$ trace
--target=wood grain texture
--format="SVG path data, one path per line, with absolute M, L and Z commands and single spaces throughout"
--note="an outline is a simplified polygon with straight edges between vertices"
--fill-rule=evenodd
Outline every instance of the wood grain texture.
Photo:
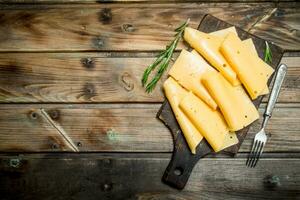
M 64 102 L 68 103 L 83 102 L 163 102 L 164 96 L 161 87 L 166 75 L 162 79 L 153 93 L 147 94 L 141 84 L 141 79 L 143 71 L 147 65 L 153 62 L 153 54 L 137 53 L 128 53 L 124 55 L 111 53 L 2 53 L 0 56 L 0 102 Z M 282 62 L 287 64 L 288 68 L 288 72 L 278 101 L 291 103 L 300 102 L 300 57 L 283 57 Z M 263 100 L 266 102 L 267 98 Z
M 300 2 L 295 2 L 293 3 L 289 3 L 289 5 L 281 3 L 277 7 L 270 11 L 265 15 L 252 27 L 251 26 L 250 32 L 264 39 L 269 40 L 275 43 L 280 46 L 285 46 L 288 42 L 289 46 L 285 49 L 290 50 L 299 50 L 300 44 Z M 276 26 L 276 29 L 272 28 Z M 272 38 L 272 40 L 269 39 Z
M 0 107 L 0 121 L 1 132 L 0 137 L 0 151 L 18 152 L 23 151 L 28 152 L 51 151 L 73 151 L 73 149 L 66 149 L 58 142 L 53 141 L 48 135 L 50 134 L 47 128 L 51 125 L 46 121 L 39 121 L 43 116 L 38 112 L 42 107 L 57 125 L 62 128 L 75 146 L 82 152 L 102 151 L 127 152 L 170 152 L 174 149 L 171 135 L 169 131 L 155 116 L 161 104 L 69 104 L 71 105 L 31 104 L 2 104 Z M 269 140 L 265 148 L 265 152 L 300 152 L 300 127 L 299 123 L 300 117 L 300 104 L 277 104 L 272 117 L 266 131 L 270 134 Z M 239 152 L 249 152 L 254 135 L 260 129 L 261 119 L 259 122 L 254 124 L 251 128 Z M 36 112 L 36 119 L 32 119 L 29 113 Z M 263 104 L 260 110 L 262 115 L 265 104 Z M 52 134 L 56 134 L 53 130 Z
M 180 3 L 193 2 L 193 3 L 197 2 L 201 3 L 214 2 L 242 2 L 248 2 L 252 3 L 255 2 L 259 3 L 264 2 L 272 2 L 289 1 L 293 1 L 291 0 L 224 0 L 226 1 L 218 0 L 0 0 L 0 3 L 11 4 L 62 4 L 70 4 L 70 3 L 74 4 L 78 3 L 79 4 L 102 3 L 145 3 L 143 4 L 150 3 Z
M 131 199 L 172 199 L 176 200 L 221 199 L 295 199 L 299 198 L 300 178 L 299 159 L 262 159 L 256 168 L 250 170 L 246 170 L 245 159 L 204 159 L 197 164 L 184 191 L 180 192 L 169 187 L 161 182 L 161 176 L 169 160 L 169 155 L 163 154 L 157 154 L 103 155 L 99 154 L 81 155 L 34 154 L 30 155 L 24 155 L 18 156 L 6 155 L 1 155 L 0 160 L 0 190 L 4 199 L 46 199 L 50 197 L 56 199 Z
M 190 26 L 196 28 L 204 14 L 209 13 L 230 23 L 238 26 L 246 30 L 250 29 L 264 15 L 274 9 L 275 3 L 269 3 L 260 4 L 254 3 L 238 3 L 234 4 L 226 3 L 220 3 L 214 4 L 206 3 L 200 4 L 194 3 L 180 4 L 150 4 L 145 7 L 143 4 L 100 4 L 102 5 L 89 4 L 84 6 L 78 5 L 7 5 L 0 7 L 0 51 L 107 51 L 137 51 L 162 50 L 171 40 L 175 32 L 171 31 L 187 18 L 191 19 Z M 279 42 L 284 38 L 291 38 L 283 33 L 279 37 L 273 38 L 269 36 L 268 40 L 281 43 L 281 46 L 286 49 L 295 48 L 293 44 Z M 270 32 L 277 29 L 276 22 L 269 29 Z M 282 23 L 290 24 L 289 18 L 284 18 Z M 183 44 L 181 43 L 178 48 L 182 48 Z M 293 14 L 296 10 L 290 9 Z

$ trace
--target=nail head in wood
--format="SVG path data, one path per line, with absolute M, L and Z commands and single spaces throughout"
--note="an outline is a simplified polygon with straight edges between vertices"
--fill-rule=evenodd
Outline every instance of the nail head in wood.
M 92 39 L 92 46 L 97 49 L 102 49 L 102 47 L 103 47 L 105 43 L 103 39 L 100 37 L 96 37 Z
M 273 189 L 281 185 L 280 182 L 280 178 L 278 176 L 274 175 L 269 175 L 264 178 L 264 183 L 265 187 L 272 189 Z
M 51 147 L 53 149 L 58 149 L 58 145 L 55 143 L 53 143 Z
M 94 63 L 95 63 L 93 58 L 82 58 L 81 61 L 82 65 L 86 68 L 91 69 L 95 67 Z
M 31 112 L 30 115 L 31 118 L 33 119 L 37 119 L 37 113 L 35 112 Z
M 113 190 L 112 189 L 112 184 L 110 183 L 106 183 L 102 186 L 102 190 L 106 192 Z
M 134 26 L 131 24 L 123 24 L 122 26 L 122 30 L 125 32 L 134 32 L 135 30 Z
M 14 168 L 18 168 L 20 165 L 20 159 L 16 158 L 12 159 L 10 159 L 9 164 L 10 166 Z

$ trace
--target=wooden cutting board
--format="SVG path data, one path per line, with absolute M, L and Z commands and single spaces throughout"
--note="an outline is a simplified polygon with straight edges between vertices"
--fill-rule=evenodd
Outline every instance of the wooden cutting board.
M 173 113 L 170 105 L 167 100 L 165 100 L 157 114 L 157 116 L 170 130 L 173 136 L 174 142 L 174 148 L 172 158 L 163 176 L 163 181 L 168 184 L 174 187 L 179 189 L 183 189 L 187 182 L 192 171 L 192 170 L 199 159 L 204 157 L 209 154 L 214 154 L 214 152 L 210 146 L 205 139 L 201 141 L 196 150 L 196 154 L 194 156 L 190 151 L 179 126 Z M 210 15 L 206 15 L 202 20 L 199 25 L 198 30 L 208 33 L 226 28 L 234 26 L 215 17 Z M 264 59 L 265 40 L 257 37 L 237 27 L 236 27 L 239 37 L 243 40 L 248 38 L 252 38 L 260 58 Z M 220 152 L 219 153 L 227 154 L 229 156 L 234 156 L 238 151 L 243 141 L 246 136 L 249 129 L 250 125 L 237 132 L 239 143 L 233 146 L 227 148 Z M 283 55 L 284 51 L 280 47 L 276 46 L 270 42 L 268 42 L 273 56 L 273 58 L 271 66 L 276 70 Z M 263 97 L 259 97 L 253 102 L 258 109 Z M 272 76 L 268 83 L 269 87 L 273 76 Z

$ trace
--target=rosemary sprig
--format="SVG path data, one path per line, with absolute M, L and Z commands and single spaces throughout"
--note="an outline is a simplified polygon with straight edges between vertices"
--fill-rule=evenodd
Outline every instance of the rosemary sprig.
M 161 78 L 168 66 L 172 57 L 173 53 L 176 48 L 179 41 L 183 34 L 185 27 L 187 27 L 187 26 L 189 22 L 189 18 L 187 21 L 182 24 L 174 30 L 177 33 L 173 36 L 175 37 L 171 44 L 166 46 L 166 49 L 159 54 L 154 62 L 148 66 L 144 72 L 142 79 L 142 85 L 144 86 L 146 85 L 146 90 L 148 93 L 152 92 L 160 78 Z M 145 84 L 147 83 L 150 74 L 158 65 L 160 69 L 158 69 L 156 74 L 153 78 L 147 85 Z
M 269 45 L 267 41 L 265 41 L 266 49 L 265 47 L 264 57 L 264 61 L 270 63 L 272 63 L 272 53 L 270 49 Z

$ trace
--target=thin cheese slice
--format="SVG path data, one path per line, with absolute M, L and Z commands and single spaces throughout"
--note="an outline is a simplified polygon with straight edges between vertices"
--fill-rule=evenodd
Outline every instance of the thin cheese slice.
M 231 131 L 237 131 L 245 127 L 254 121 L 259 118 L 259 114 L 253 103 L 245 92 L 242 86 L 232 86 L 220 73 L 216 72 L 210 72 L 203 75 L 202 81 L 209 92 L 214 99 L 217 103 Z
M 237 74 L 239 78 L 247 90 L 252 99 L 257 98 L 263 91 L 267 84 L 268 79 L 263 72 L 264 67 L 260 60 L 257 56 L 251 56 L 248 50 L 243 44 L 241 40 L 235 34 L 229 33 L 228 35 L 222 44 L 220 49 L 222 53 L 226 59 L 231 65 Z
M 209 94 L 200 81 L 201 79 L 202 74 L 209 70 L 214 70 L 201 56 L 194 53 L 191 53 L 183 49 L 181 53 L 172 67 L 169 72 L 169 75 L 173 77 L 178 83 L 188 90 L 192 91 L 192 92 L 200 98 L 206 103 L 213 109 L 217 109 L 217 104 Z
M 237 32 L 234 26 L 231 27 L 217 31 L 209 33 L 211 35 L 217 36 L 223 40 L 221 41 L 224 41 L 226 37 L 229 33 L 232 33 L 238 36 Z M 243 41 L 242 42 L 247 49 L 249 50 L 249 54 L 256 55 L 258 56 L 255 46 L 251 38 L 250 38 Z M 274 71 L 273 68 L 268 65 L 265 65 L 265 72 L 270 76 L 273 72 Z M 267 85 L 260 94 L 260 95 L 264 95 L 269 93 L 269 90 Z
M 187 96 L 183 98 L 179 105 L 180 108 L 191 121 L 199 131 L 205 138 L 214 150 L 217 152 L 223 149 L 225 140 L 225 136 L 230 133 L 229 132 L 227 125 L 221 113 L 217 110 L 213 110 L 206 104 L 200 99 L 192 93 L 190 92 Z
M 211 35 L 217 36 L 221 38 L 222 40 L 223 41 L 229 33 L 232 33 L 238 36 L 236 29 L 233 25 L 232 27 L 209 33 Z M 249 52 L 249 54 L 258 56 L 255 46 L 252 39 L 250 38 L 248 39 L 242 41 L 242 42 L 246 49 L 247 48 Z M 264 73 L 265 73 L 267 78 L 269 78 L 274 71 L 274 69 L 265 63 L 264 66 Z M 264 95 L 269 93 L 269 89 L 267 85 L 259 95 Z
M 190 121 L 178 107 L 179 103 L 188 93 L 185 89 L 180 86 L 173 78 L 170 77 L 165 81 L 164 86 L 164 90 L 167 98 L 171 106 L 177 121 L 182 131 L 190 149 L 193 154 L 197 153 L 196 152 L 196 148 L 202 139 L 203 138 L 199 131 L 198 131 Z
M 221 38 L 222 40 L 222 42 L 225 38 L 230 32 L 236 35 L 238 35 L 235 27 L 234 26 L 224 29 L 216 31 L 209 33 L 209 35 L 217 36 Z
M 249 51 L 249 54 L 258 56 L 258 54 L 256 50 L 255 46 L 252 39 L 250 38 L 247 39 L 242 41 L 243 45 L 244 43 L 245 49 L 246 47 Z
M 259 57 L 254 44 L 251 38 L 248 39 L 243 41 L 242 42 L 247 50 L 249 51 L 250 55 L 254 57 L 253 59 L 256 59 L 259 63 L 259 64 L 262 68 L 261 70 L 264 75 L 268 80 L 270 76 L 271 76 L 274 71 L 274 69 L 266 63 L 260 58 Z
M 254 44 L 252 39 L 250 38 L 248 39 L 247 39 L 243 41 L 242 41 L 245 47 L 249 50 L 249 54 L 251 54 L 253 56 L 257 56 L 258 58 L 258 54 L 257 52 Z M 265 69 L 264 68 L 264 73 L 265 73 L 267 78 L 269 78 L 274 71 L 274 69 L 268 65 L 266 64 L 263 65 Z M 260 95 L 264 95 L 269 93 L 269 89 L 267 85 L 266 85 L 263 90 L 260 94 Z
M 191 28 L 187 27 L 184 32 L 184 38 L 189 44 L 192 47 L 196 50 L 214 67 L 219 71 L 220 71 L 225 78 L 232 84 L 234 85 L 238 85 L 240 83 L 235 72 L 228 63 L 220 52 L 219 49 L 222 43 L 222 39 L 216 36 L 210 35 Z

